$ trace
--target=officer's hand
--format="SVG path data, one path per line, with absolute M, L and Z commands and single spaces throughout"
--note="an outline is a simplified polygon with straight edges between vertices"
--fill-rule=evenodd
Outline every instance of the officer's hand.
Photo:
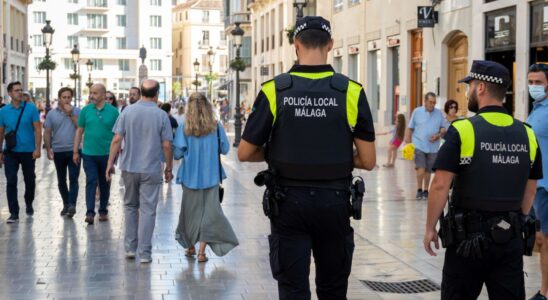
M 434 242 L 435 248 L 439 250 L 439 243 L 438 234 L 434 227 L 426 230 L 423 242 L 424 246 L 425 249 L 428 254 L 432 256 L 437 256 L 437 254 L 432 250 L 431 246 L 431 242 Z

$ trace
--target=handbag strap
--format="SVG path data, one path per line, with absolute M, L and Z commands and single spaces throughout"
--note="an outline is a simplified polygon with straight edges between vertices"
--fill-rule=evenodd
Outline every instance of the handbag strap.
M 26 101 L 23 101 L 23 107 L 21 113 L 19 115 L 15 130 L 14 129 L 14 133 L 16 133 L 20 124 L 21 119 L 26 106 Z
M 221 156 L 221 149 L 220 132 L 220 126 L 221 125 L 217 124 L 217 132 L 218 150 L 218 157 L 219 175 L 220 183 L 221 185 L 223 180 L 222 177 L 222 173 Z

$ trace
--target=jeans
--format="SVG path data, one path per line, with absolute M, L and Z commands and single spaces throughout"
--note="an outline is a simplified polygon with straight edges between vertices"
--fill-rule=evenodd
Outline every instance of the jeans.
M 82 154 L 83 162 L 83 166 L 86 176 L 86 203 L 87 209 L 86 216 L 95 216 L 95 198 L 97 187 L 99 185 L 100 195 L 99 215 L 107 215 L 108 213 L 107 207 L 110 194 L 110 183 L 106 179 L 106 171 L 108 160 L 108 155 L 102 156 L 95 156 Z
M 35 172 L 35 161 L 32 156 L 32 152 L 5 152 L 5 174 L 7 181 L 7 190 L 6 188 L 9 211 L 11 215 L 17 216 L 19 215 L 18 192 L 17 187 L 18 179 L 17 177 L 20 164 L 21 166 L 24 178 L 25 188 L 25 192 L 24 197 L 27 209 L 31 209 L 35 194 L 36 179 Z
M 76 165 L 73 161 L 73 151 L 69 151 L 65 152 L 54 152 L 54 162 L 57 174 L 58 187 L 63 201 L 63 206 L 67 208 L 70 206 L 75 207 L 76 205 L 79 188 L 78 180 L 80 172 L 80 165 Z M 67 186 L 67 168 L 69 176 L 70 190 Z

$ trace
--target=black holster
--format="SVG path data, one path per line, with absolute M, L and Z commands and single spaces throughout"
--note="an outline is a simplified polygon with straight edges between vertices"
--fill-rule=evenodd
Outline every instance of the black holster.
M 365 191 L 365 184 L 363 178 L 359 176 L 353 178 L 352 183 L 350 187 L 351 199 L 351 211 L 352 217 L 356 220 L 361 220 L 362 214 L 362 210 L 363 198 Z
M 540 230 L 540 222 L 534 218 L 530 216 L 525 216 L 523 224 L 523 239 L 524 251 L 524 255 L 528 256 L 532 256 L 533 249 L 535 245 L 536 232 Z
M 269 169 L 268 170 L 262 171 L 257 174 L 254 181 L 257 186 L 266 186 L 262 201 L 263 211 L 265 215 L 270 218 L 275 217 L 279 215 L 279 203 L 285 200 L 287 196 L 285 191 L 278 183 L 275 170 Z

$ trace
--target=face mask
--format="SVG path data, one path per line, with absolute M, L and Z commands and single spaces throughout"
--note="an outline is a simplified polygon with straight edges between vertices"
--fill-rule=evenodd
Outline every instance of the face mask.
M 546 95 L 545 87 L 541 85 L 529 85 L 528 87 L 530 96 L 536 101 L 540 101 L 545 99 Z

